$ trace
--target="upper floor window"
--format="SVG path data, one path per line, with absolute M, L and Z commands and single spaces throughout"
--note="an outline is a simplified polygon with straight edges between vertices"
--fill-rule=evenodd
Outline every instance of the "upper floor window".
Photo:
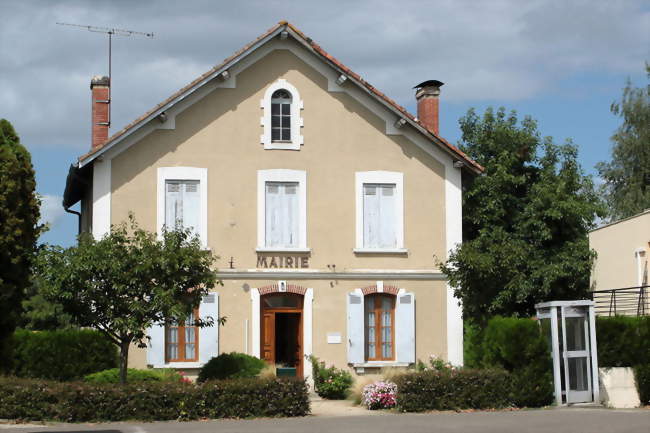
M 158 234 L 162 233 L 163 226 L 170 230 L 177 229 L 189 229 L 198 236 L 203 246 L 207 248 L 207 169 L 190 167 L 160 167 L 158 171 L 157 224 Z
M 303 107 L 298 91 L 295 87 L 283 79 L 280 79 L 267 88 L 264 95 L 264 99 L 261 102 L 261 107 L 264 111 L 261 119 L 261 123 L 264 128 L 263 134 L 261 136 L 261 141 L 265 149 L 273 149 L 300 150 L 300 147 L 303 143 L 303 138 L 300 133 L 300 129 L 303 125 L 301 114 Z
M 258 171 L 258 250 L 270 250 L 274 251 L 281 250 L 307 250 L 306 235 L 306 172 L 297 170 L 272 169 Z
M 291 95 L 288 91 L 281 89 L 274 92 L 272 96 L 271 105 L 272 129 L 272 142 L 291 142 Z
M 358 172 L 356 176 L 357 206 L 357 232 L 355 253 L 372 252 L 400 253 L 405 252 L 403 238 L 403 173 L 378 171 Z

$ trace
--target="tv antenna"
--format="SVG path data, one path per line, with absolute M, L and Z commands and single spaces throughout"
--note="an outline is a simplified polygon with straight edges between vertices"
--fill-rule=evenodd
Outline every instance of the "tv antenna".
M 58 22 L 56 24 L 58 25 L 75 27 L 81 29 L 85 29 L 91 32 L 108 34 L 108 68 L 109 66 L 108 80 L 109 84 L 108 89 L 109 111 L 108 116 L 109 120 L 108 123 L 110 128 L 111 120 L 111 91 L 112 85 L 111 81 L 112 65 L 112 39 L 113 35 L 120 36 L 144 36 L 150 38 L 154 37 L 154 32 L 142 32 L 115 28 L 91 26 L 89 25 L 83 25 Z

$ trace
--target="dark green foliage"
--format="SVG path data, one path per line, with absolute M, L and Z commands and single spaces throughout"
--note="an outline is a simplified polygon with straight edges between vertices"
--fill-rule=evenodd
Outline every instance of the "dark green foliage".
M 404 412 L 418 412 L 432 410 L 450 410 L 502 408 L 514 406 L 513 394 L 513 381 L 511 375 L 503 370 L 478 370 L 464 369 L 450 372 L 427 371 L 406 374 L 395 377 L 395 382 L 398 386 L 397 401 L 397 409 Z
M 462 132 L 461 149 L 486 168 L 483 175 L 463 179 L 463 243 L 453 251 L 443 269 L 456 289 L 455 294 L 462 302 L 465 317 L 482 324 L 490 317 L 497 315 L 526 317 L 534 314 L 534 304 L 549 299 L 579 299 L 587 296 L 593 255 L 588 246 L 587 234 L 595 219 L 603 210 L 589 177 L 585 176 L 577 161 L 577 147 L 569 142 L 558 146 L 550 137 L 542 138 L 533 119 L 526 117 L 520 122 L 514 112 L 508 115 L 503 108 L 495 112 L 489 108 L 481 118 L 472 109 L 460 121 Z
M 598 355 L 598 362 L 600 367 L 627 367 L 635 365 L 644 360 L 650 360 L 650 316 L 633 317 L 629 316 L 616 316 L 612 317 L 596 317 L 596 332 Z
M 71 315 L 65 312 L 63 306 L 59 303 L 46 299 L 41 290 L 38 279 L 34 279 L 31 285 L 27 287 L 24 300 L 22 301 L 23 313 L 19 322 L 19 327 L 24 329 L 33 330 L 45 330 L 68 329 L 74 327 L 74 322 Z
M 466 332 L 470 335 L 466 338 L 465 353 L 469 355 L 468 366 L 476 368 L 497 368 L 504 369 L 512 373 L 512 379 L 515 384 L 516 395 L 513 401 L 516 406 L 535 407 L 547 405 L 553 402 L 553 391 L 552 360 L 548 343 L 541 330 L 538 322 L 531 319 L 494 317 L 488 321 L 487 327 L 481 329 L 478 325 L 466 324 Z
M 107 369 L 116 367 L 118 362 L 116 346 L 100 332 L 91 330 L 73 330 L 37 331 L 17 330 L 14 336 L 15 341 L 14 360 L 15 369 L 14 374 L 20 377 L 38 378 L 65 381 L 81 378 L 88 374 Z
M 641 212 L 646 209 L 650 208 L 650 84 L 643 87 L 634 88 L 628 79 L 620 102 L 615 102 L 611 108 L 612 113 L 623 118 L 623 123 L 611 138 L 613 145 L 611 162 L 602 162 L 597 165 L 598 174 L 604 181 L 602 192 L 607 202 L 610 219 L 616 219 L 625 218 Z M 650 65 L 646 64 L 647 76 L 650 80 Z
M 643 405 L 650 405 L 650 363 L 634 366 L 634 370 L 638 393 L 639 393 L 640 400 Z
M 198 382 L 204 382 L 209 380 L 233 378 L 247 378 L 257 376 L 266 365 L 265 361 L 258 358 L 241 353 L 233 352 L 229 353 L 224 353 L 216 357 L 211 358 L 201 369 L 198 376 Z
M 0 118 L 0 372 L 11 370 L 11 338 L 19 318 L 25 289 L 30 285 L 30 275 L 37 239 L 41 230 L 38 224 L 39 214 L 39 201 L 36 195 L 34 173 L 29 152 L 20 143 L 19 138 L 9 121 Z
M 140 369 L 129 369 L 127 371 L 127 382 L 180 382 L 184 377 L 173 369 L 148 369 L 144 370 Z M 119 383 L 119 368 L 112 368 L 87 375 L 83 378 L 85 382 L 94 383 Z
M 314 356 L 310 356 L 310 362 L 312 363 L 314 384 L 315 390 L 318 395 L 323 398 L 337 400 L 344 399 L 348 396 L 350 388 L 353 382 L 353 379 L 350 373 L 332 366 L 328 368 Z
M 101 239 L 95 241 L 90 234 L 80 235 L 78 245 L 65 249 L 49 246 L 39 253 L 37 264 L 39 284 L 46 300 L 61 304 L 77 325 L 97 329 L 105 333 L 120 349 L 120 362 L 121 380 L 125 383 L 129 347 L 133 342 L 143 347 L 146 343 L 146 330 L 154 324 L 183 320 L 200 304 L 201 298 L 219 283 L 212 268 L 215 258 L 211 252 L 202 248 L 200 241 L 190 230 L 163 231 L 161 239 L 154 233 L 141 229 L 137 224 L 133 215 L 129 215 L 129 222 L 111 227 L 111 232 Z M 226 318 L 210 317 L 195 320 L 195 325 L 201 327 L 223 324 Z
M 70 422 L 88 422 L 138 420 L 142 421 L 213 418 L 234 418 L 304 416 L 310 413 L 307 387 L 304 381 L 294 380 L 281 380 L 241 379 L 207 382 L 201 385 L 166 382 L 149 382 L 122 385 L 106 384 L 90 384 L 81 382 L 63 383 L 12 378 L 0 378 L 0 419 L 47 420 Z

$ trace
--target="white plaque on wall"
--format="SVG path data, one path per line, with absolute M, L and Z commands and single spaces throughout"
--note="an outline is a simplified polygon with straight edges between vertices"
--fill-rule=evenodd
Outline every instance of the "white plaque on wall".
M 340 333 L 336 332 L 332 333 L 327 333 L 327 343 L 330 344 L 340 344 L 342 340 L 341 335 Z

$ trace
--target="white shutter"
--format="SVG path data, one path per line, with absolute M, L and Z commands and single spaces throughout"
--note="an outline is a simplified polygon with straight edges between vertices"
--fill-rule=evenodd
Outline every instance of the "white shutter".
M 396 224 L 395 185 L 381 185 L 378 189 L 377 194 L 380 204 L 379 224 L 380 228 L 379 240 L 379 247 L 384 248 L 394 248 L 397 246 L 396 237 Z
M 280 224 L 279 206 L 280 202 L 279 185 L 275 183 L 269 183 L 267 182 L 265 186 L 265 246 L 270 247 L 277 246 L 280 242 L 279 222 Z
M 283 246 L 288 247 L 296 247 L 300 244 L 298 242 L 299 232 L 299 225 L 298 184 L 291 183 L 283 185 L 284 199 L 284 204 L 283 208 L 286 212 L 286 219 L 283 223 L 285 235 L 283 239 Z
M 379 202 L 378 189 L 376 185 L 370 185 L 366 184 L 363 188 L 363 207 L 364 245 L 365 248 L 375 248 L 379 246 Z
M 347 322 L 348 352 L 348 363 L 362 363 L 365 361 L 364 338 L 364 312 L 363 295 L 357 292 L 348 293 L 347 306 L 347 311 L 348 315 Z
M 204 296 L 199 308 L 199 317 L 202 319 L 206 319 L 211 316 L 214 321 L 214 325 L 211 327 L 204 327 L 199 329 L 199 361 L 202 365 L 214 357 L 218 356 L 218 346 L 219 327 L 217 322 L 219 317 L 218 298 L 218 293 L 209 293 L 208 295 Z
M 201 186 L 198 181 L 185 181 L 182 185 L 182 220 L 184 229 L 191 229 L 193 233 L 198 235 L 200 232 L 200 198 L 199 191 Z
M 165 187 L 165 225 L 168 230 L 175 230 L 177 222 L 183 218 L 182 209 L 182 185 L 177 182 L 173 182 L 167 181 Z
M 415 298 L 413 293 L 409 292 L 400 292 L 397 296 L 395 315 L 395 331 L 396 357 L 398 362 L 402 362 L 415 363 Z
M 147 364 L 151 365 L 154 367 L 163 367 L 165 363 L 165 325 L 154 325 L 148 329 L 146 333 L 150 338 L 146 354 L 147 360 Z

